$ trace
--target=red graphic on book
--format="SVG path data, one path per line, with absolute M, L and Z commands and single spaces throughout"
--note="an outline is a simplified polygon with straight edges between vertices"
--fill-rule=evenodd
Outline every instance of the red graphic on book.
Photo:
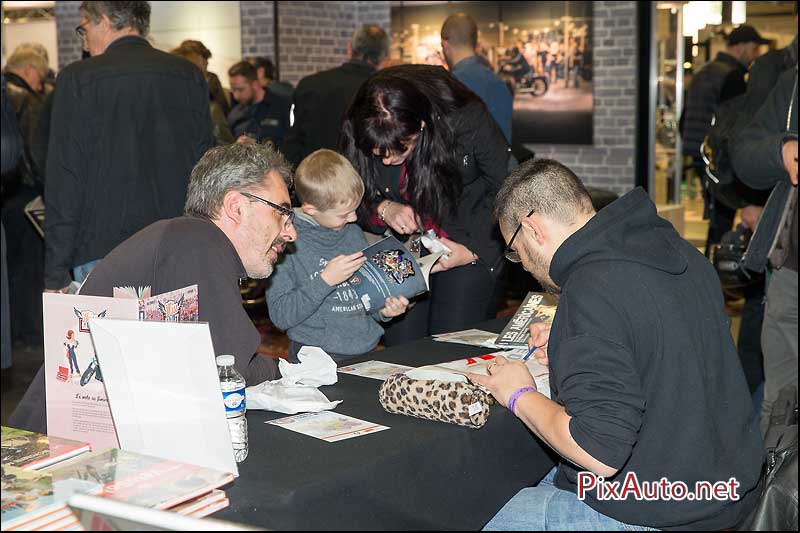
M 466 358 L 467 366 L 478 364 L 478 363 L 492 360 L 496 358 L 496 355 L 486 354 L 475 358 Z
M 63 366 L 59 366 L 58 371 L 56 377 L 58 380 L 66 382 L 68 378 L 69 374 L 69 371 L 67 367 Z

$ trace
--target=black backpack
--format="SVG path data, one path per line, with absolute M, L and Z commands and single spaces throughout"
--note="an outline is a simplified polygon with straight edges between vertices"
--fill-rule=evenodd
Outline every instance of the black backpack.
M 746 118 L 743 112 L 746 94 L 742 94 L 721 103 L 712 117 L 711 127 L 701 147 L 703 160 L 706 166 L 706 187 L 708 192 L 713 198 L 731 209 L 738 209 L 751 205 L 764 205 L 769 195 L 769 191 L 761 191 L 750 188 L 739 180 L 733 168 L 730 156 L 730 144 L 740 130 Z
M 730 144 L 735 137 L 748 123 L 751 117 L 744 112 L 746 97 L 746 93 L 720 103 L 712 118 L 711 127 L 701 146 L 701 154 L 706 167 L 705 185 L 709 195 L 731 209 L 738 209 L 751 205 L 765 205 L 771 191 L 761 191 L 750 188 L 739 180 L 733 169 L 730 157 Z M 792 52 L 787 48 L 774 52 L 781 55 L 782 67 L 780 73 L 796 65 L 796 60 Z

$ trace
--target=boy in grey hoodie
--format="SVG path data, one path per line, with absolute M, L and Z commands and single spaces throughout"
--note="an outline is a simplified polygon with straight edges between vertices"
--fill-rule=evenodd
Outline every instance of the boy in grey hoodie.
M 388 298 L 384 308 L 373 314 L 367 314 L 358 296 L 347 282 L 366 260 L 361 251 L 369 245 L 356 223 L 356 211 L 364 193 L 364 182 L 347 159 L 330 150 L 322 149 L 311 154 L 302 161 L 296 170 L 295 181 L 296 192 L 301 202 L 294 223 L 298 236 L 294 246 L 276 268 L 267 291 L 267 300 L 270 319 L 277 327 L 286 331 L 290 339 L 289 360 L 296 361 L 299 349 L 305 345 L 321 347 L 338 362 L 373 350 L 383 334 L 382 322 L 403 314 L 409 305 L 406 297 Z

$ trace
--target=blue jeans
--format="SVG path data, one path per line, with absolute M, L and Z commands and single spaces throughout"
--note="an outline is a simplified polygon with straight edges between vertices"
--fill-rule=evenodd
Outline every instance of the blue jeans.
M 553 484 L 557 468 L 553 468 L 536 487 L 522 489 L 494 516 L 484 528 L 484 531 L 602 531 L 611 530 L 644 531 L 653 530 L 652 528 L 625 524 L 600 513 L 578 499 L 577 494 L 556 488 Z
M 67 348 L 68 352 L 68 358 L 70 366 L 70 373 L 73 374 L 73 365 L 74 367 L 74 372 L 80 374 L 80 370 L 78 366 L 77 357 L 76 358 L 75 348 L 71 346 Z
M 73 271 L 73 275 L 74 279 L 77 283 L 82 284 L 86 279 L 94 268 L 96 267 L 100 260 L 94 260 L 84 264 L 74 267 Z

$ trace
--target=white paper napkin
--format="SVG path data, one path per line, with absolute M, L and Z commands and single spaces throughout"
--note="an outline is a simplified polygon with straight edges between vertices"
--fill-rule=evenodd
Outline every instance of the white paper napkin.
M 304 346 L 298 353 L 299 363 L 293 364 L 281 359 L 278 364 L 283 378 L 273 381 L 266 381 L 260 384 L 246 388 L 247 409 L 261 409 L 290 414 L 309 412 L 317 412 L 334 409 L 341 401 L 332 402 L 316 388 L 323 385 L 331 385 L 337 382 L 337 365 L 325 351 L 317 347 Z

